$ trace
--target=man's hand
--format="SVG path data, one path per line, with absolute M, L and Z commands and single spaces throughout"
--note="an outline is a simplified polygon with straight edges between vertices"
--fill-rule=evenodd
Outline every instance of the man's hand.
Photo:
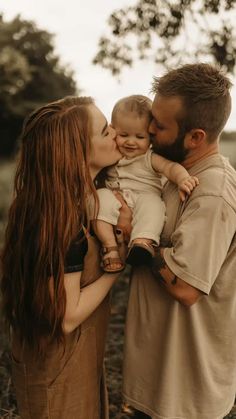
M 132 220 L 132 213 L 131 209 L 130 209 L 120 193 L 116 191 L 112 191 L 121 204 L 122 205 L 120 209 L 120 215 L 118 220 L 117 227 L 118 230 L 122 230 L 125 243 L 129 244 L 130 236 L 132 228 L 131 224 Z

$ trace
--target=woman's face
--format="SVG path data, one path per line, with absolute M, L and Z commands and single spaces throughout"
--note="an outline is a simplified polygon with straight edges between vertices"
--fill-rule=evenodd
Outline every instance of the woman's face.
M 109 166 L 116 163 L 122 156 L 117 146 L 116 141 L 116 131 L 109 125 L 108 127 L 107 121 L 105 117 L 101 111 L 94 105 L 89 105 L 89 111 L 92 117 L 92 125 L 91 148 L 89 164 L 90 166 L 90 172 L 93 179 L 96 176 L 102 168 Z

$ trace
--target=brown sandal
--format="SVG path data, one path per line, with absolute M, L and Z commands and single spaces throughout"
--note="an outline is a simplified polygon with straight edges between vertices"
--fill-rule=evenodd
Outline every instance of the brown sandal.
M 104 271 L 110 273 L 117 273 L 123 271 L 125 267 L 125 264 L 123 263 L 119 254 L 119 250 L 118 246 L 111 246 L 107 247 L 102 247 L 101 250 L 102 261 L 101 262 L 101 266 Z M 116 251 L 118 255 L 117 257 L 104 257 L 113 251 Z M 120 268 L 114 268 L 110 267 L 114 264 L 118 264 L 121 265 Z

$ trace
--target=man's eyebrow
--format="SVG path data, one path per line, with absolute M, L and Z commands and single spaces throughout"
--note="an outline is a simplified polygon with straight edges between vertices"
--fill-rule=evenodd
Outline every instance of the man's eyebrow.
M 101 133 L 103 134 L 107 128 L 108 124 L 107 121 L 106 121 Z

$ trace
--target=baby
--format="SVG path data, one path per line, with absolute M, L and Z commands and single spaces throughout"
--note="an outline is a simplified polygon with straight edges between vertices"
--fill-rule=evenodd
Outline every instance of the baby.
M 193 189 L 198 185 L 198 179 L 189 175 L 185 168 L 179 164 L 168 160 L 154 153 L 150 147 L 149 126 L 152 118 L 151 109 L 152 101 L 143 95 L 134 95 L 120 99 L 114 107 L 112 114 L 112 125 L 117 133 L 116 141 L 123 158 L 115 165 L 109 168 L 107 172 L 106 188 L 98 189 L 99 203 L 99 209 L 96 221 L 93 222 L 95 232 L 102 244 L 102 261 L 101 266 L 105 272 L 118 272 L 124 269 L 124 264 L 120 258 L 119 251 L 113 229 L 117 224 L 121 204 L 112 191 L 118 191 L 132 210 L 133 215 L 132 222 L 132 229 L 129 246 L 129 252 L 126 262 L 132 265 L 148 264 L 154 253 L 154 246 L 158 246 L 165 219 L 165 205 L 161 198 L 162 188 L 167 178 L 178 185 L 180 197 L 183 201 L 186 194 L 190 194 Z

